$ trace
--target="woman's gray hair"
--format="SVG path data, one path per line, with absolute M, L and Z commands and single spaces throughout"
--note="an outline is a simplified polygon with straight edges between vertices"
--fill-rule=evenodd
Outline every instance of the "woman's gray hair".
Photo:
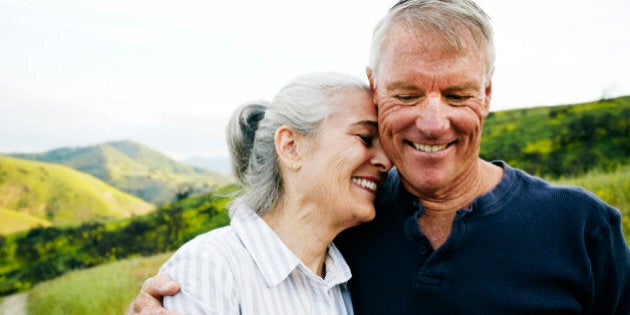
M 383 44 L 392 26 L 399 22 L 404 23 L 412 29 L 428 28 L 442 35 L 451 46 L 459 52 L 463 49 L 459 31 L 463 25 L 472 35 L 480 49 L 486 53 L 486 74 L 491 75 L 494 68 L 495 51 L 493 40 L 493 31 L 489 17 L 477 4 L 470 0 L 401 0 L 390 9 L 385 17 L 377 23 L 373 33 L 370 55 L 370 66 L 373 71 L 377 71 Z
M 238 180 L 246 186 L 245 193 L 234 201 L 233 205 L 245 204 L 260 215 L 267 214 L 282 198 L 284 190 L 274 140 L 276 130 L 284 125 L 298 133 L 315 140 L 320 127 L 332 112 L 332 105 L 336 102 L 335 97 L 348 90 L 357 89 L 369 92 L 368 86 L 360 80 L 344 74 L 326 72 L 309 74 L 295 78 L 279 91 L 271 102 L 256 102 L 244 104 L 235 110 L 226 129 L 228 147 L 231 155 L 233 171 Z

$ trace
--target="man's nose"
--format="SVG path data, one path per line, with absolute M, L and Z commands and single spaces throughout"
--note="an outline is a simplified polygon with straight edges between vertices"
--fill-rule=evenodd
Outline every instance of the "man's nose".
M 447 115 L 448 107 L 439 93 L 431 93 L 417 108 L 417 112 L 416 127 L 428 137 L 436 136 L 448 128 L 449 122 Z

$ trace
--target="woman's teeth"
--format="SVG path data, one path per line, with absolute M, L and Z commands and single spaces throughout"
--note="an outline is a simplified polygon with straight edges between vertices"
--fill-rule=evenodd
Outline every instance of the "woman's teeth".
M 376 191 L 378 186 L 375 182 L 364 179 L 356 178 L 352 178 L 352 181 L 358 185 L 365 188 L 369 189 L 373 191 Z

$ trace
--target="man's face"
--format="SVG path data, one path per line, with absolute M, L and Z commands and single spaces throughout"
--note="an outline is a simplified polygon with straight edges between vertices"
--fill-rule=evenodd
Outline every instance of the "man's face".
M 380 136 L 384 149 L 400 173 L 406 188 L 418 196 L 439 196 L 458 193 L 476 171 L 483 120 L 488 113 L 491 91 L 491 79 L 486 72 L 485 56 L 475 44 L 469 32 L 462 30 L 460 37 L 464 46 L 463 50 L 457 51 L 443 41 L 441 37 L 429 31 L 413 31 L 401 24 L 392 26 L 381 51 L 381 59 L 376 69 L 368 69 L 368 75 L 374 94 L 374 100 L 377 105 Z

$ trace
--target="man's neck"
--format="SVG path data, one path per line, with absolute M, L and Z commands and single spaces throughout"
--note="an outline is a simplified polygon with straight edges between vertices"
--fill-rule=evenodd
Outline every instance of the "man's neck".
M 450 234 L 454 218 L 458 210 L 468 208 L 474 199 L 490 191 L 496 187 L 500 181 L 503 175 L 503 169 L 486 161 L 480 159 L 475 168 L 465 175 L 466 176 L 453 187 L 448 190 L 437 193 L 426 194 L 418 197 L 424 208 L 424 212 L 418 219 L 418 223 L 421 230 L 429 239 L 434 249 L 437 248 L 445 242 Z

